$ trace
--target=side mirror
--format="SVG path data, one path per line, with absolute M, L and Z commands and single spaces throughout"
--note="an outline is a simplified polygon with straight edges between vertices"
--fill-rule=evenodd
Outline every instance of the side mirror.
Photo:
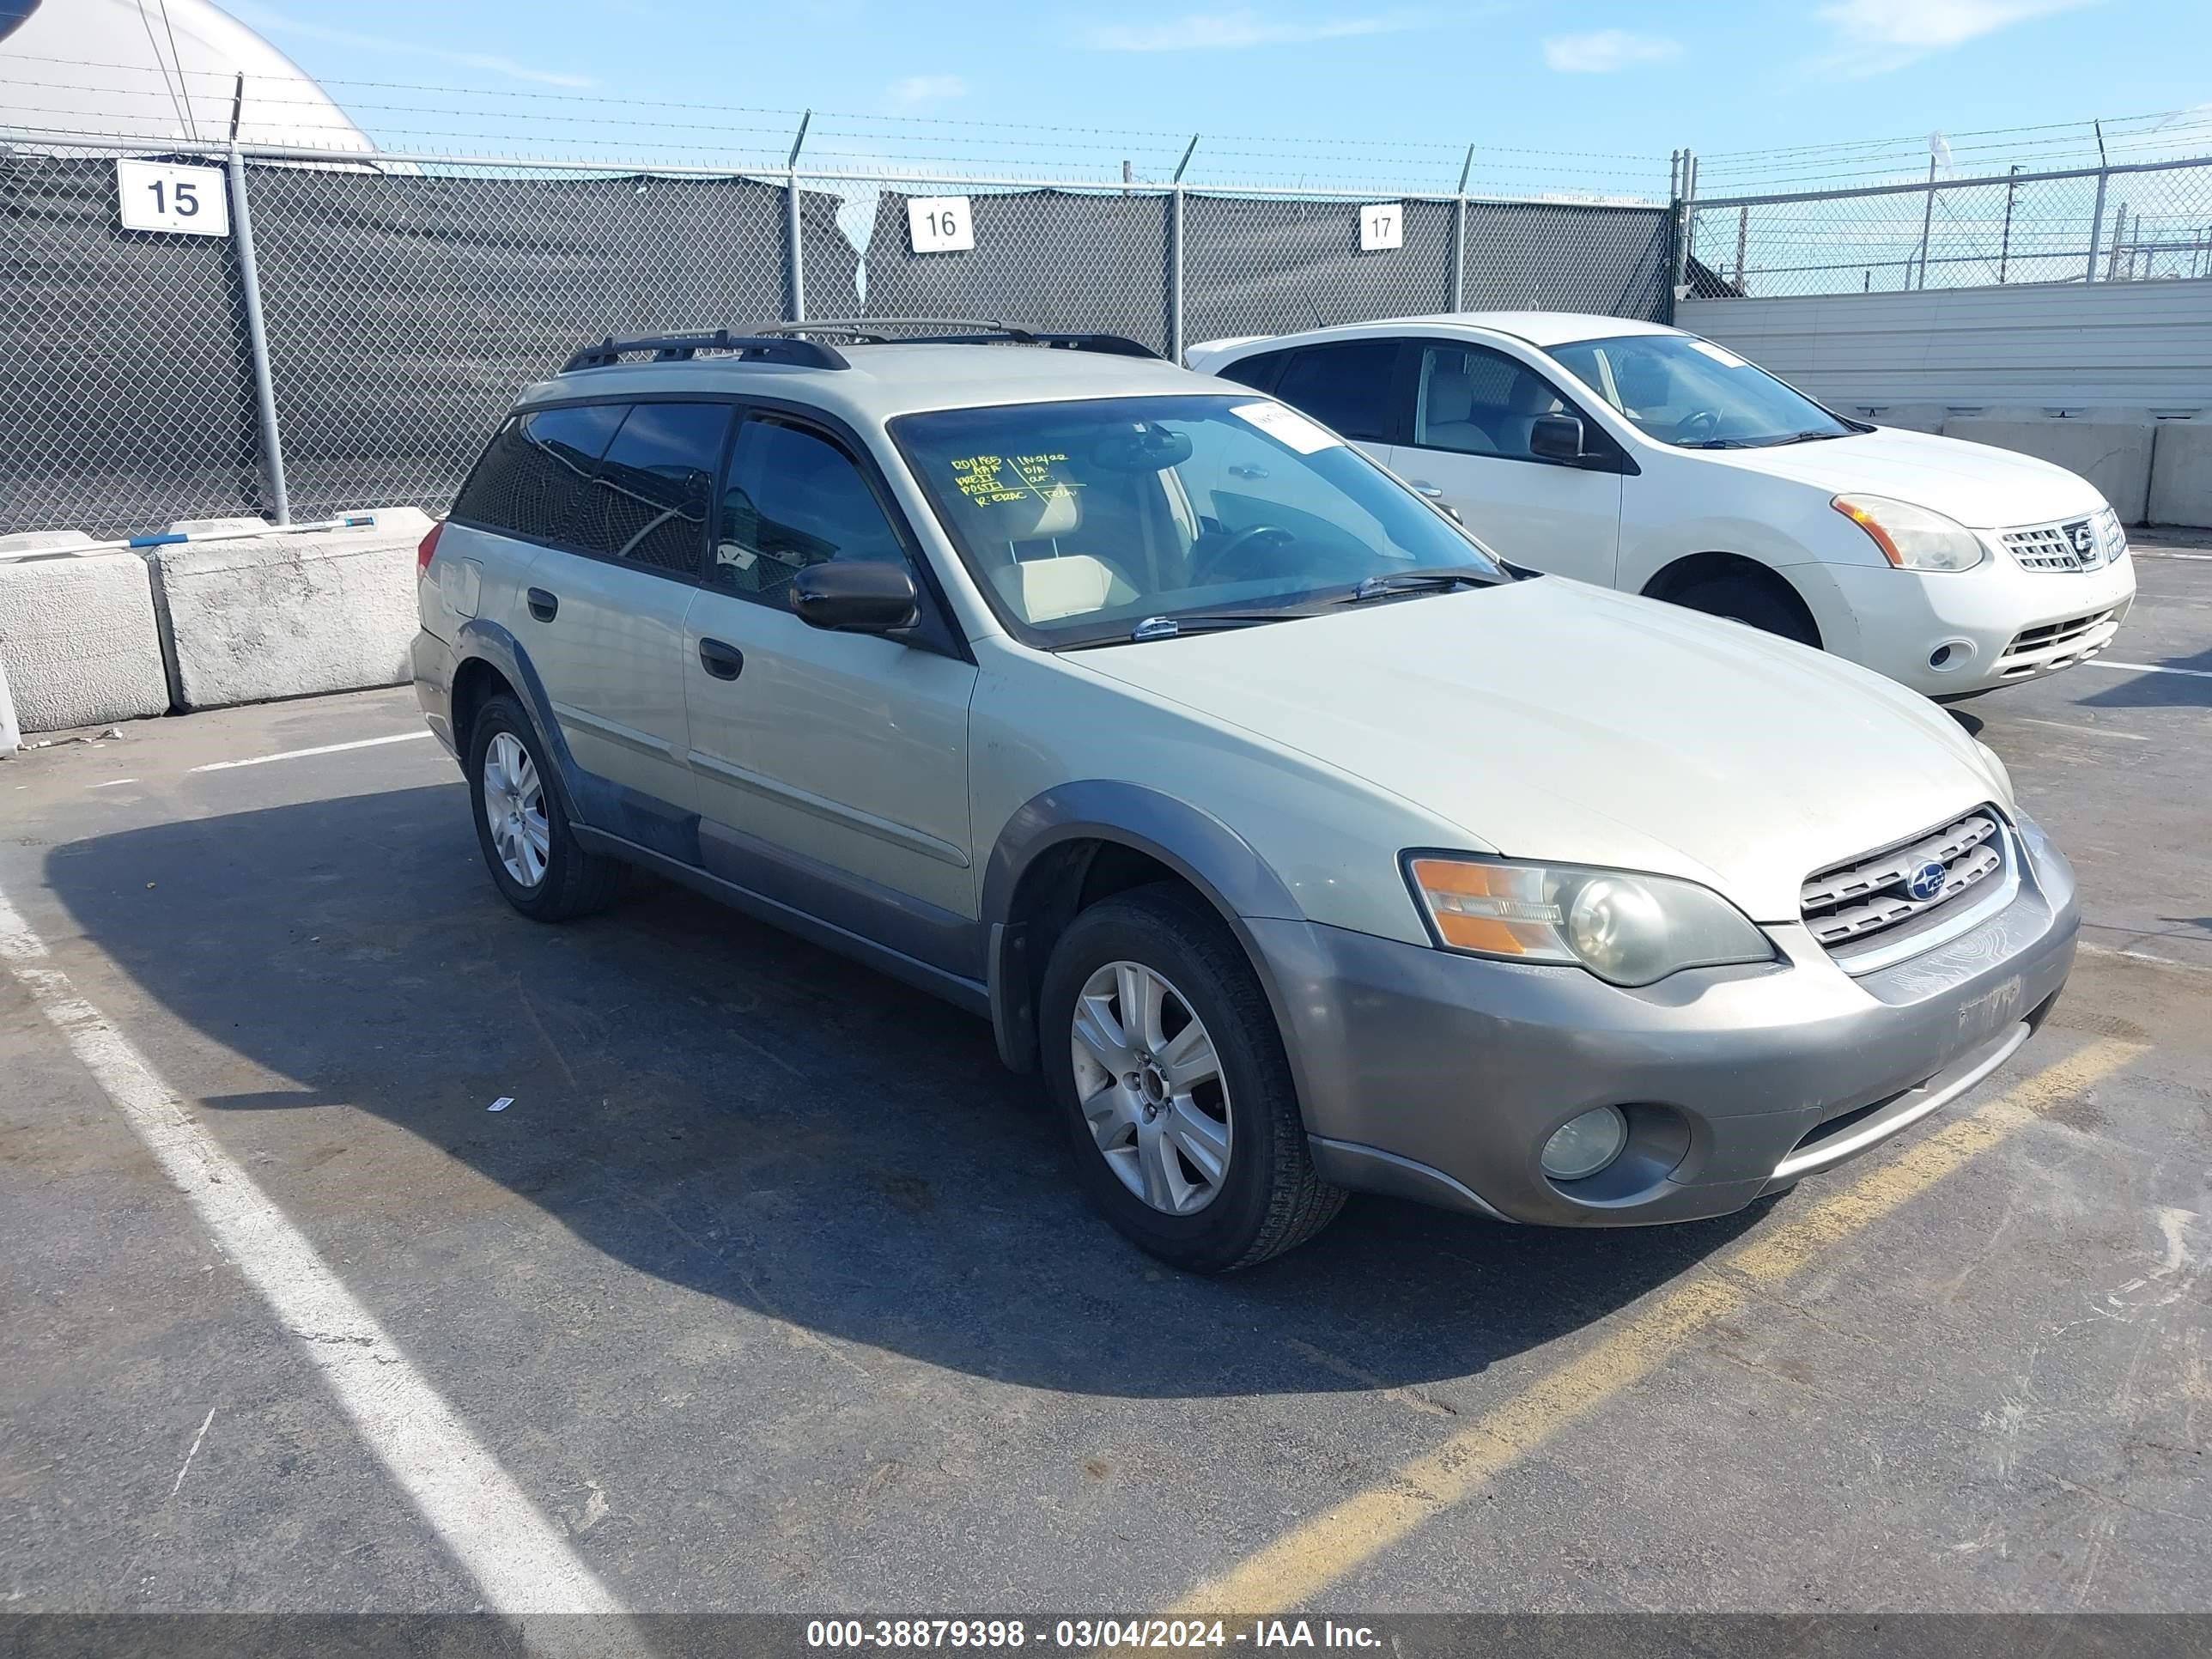
M 1583 455 L 1583 427 L 1577 416 L 1553 414 L 1536 417 L 1532 423 L 1528 440 L 1530 453 L 1536 457 L 1561 461 L 1576 461 Z
M 805 567 L 793 578 L 788 589 L 790 608 L 808 625 L 831 631 L 882 634 L 910 626 L 918 619 L 918 592 L 912 575 L 900 564 L 866 560 L 832 560 Z

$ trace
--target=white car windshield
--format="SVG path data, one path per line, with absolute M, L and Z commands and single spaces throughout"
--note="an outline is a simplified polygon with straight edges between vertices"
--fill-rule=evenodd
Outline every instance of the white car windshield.
M 1754 447 L 1844 437 L 1864 429 L 1838 418 L 1756 366 L 1714 343 L 1681 335 L 1652 334 L 1588 340 L 1550 347 L 1548 352 L 1647 435 L 1663 443 L 1692 448 Z
M 890 432 L 975 579 L 1015 635 L 1052 646 L 1129 637 L 1139 624 L 1192 628 L 1271 620 L 1344 601 L 1509 580 L 1504 571 L 1472 537 L 1333 434 L 1283 404 L 1252 395 L 1189 394 L 961 409 L 908 415 L 890 422 Z

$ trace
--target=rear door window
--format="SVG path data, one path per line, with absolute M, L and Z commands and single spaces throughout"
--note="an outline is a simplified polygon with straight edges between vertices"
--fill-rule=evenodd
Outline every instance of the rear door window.
M 1389 415 L 1393 380 L 1401 347 L 1394 339 L 1345 342 L 1299 349 L 1291 354 L 1274 388 L 1274 396 L 1299 409 L 1345 437 L 1362 441 L 1387 442 L 1393 441 Z
M 454 503 L 453 516 L 461 521 L 537 540 L 558 539 L 626 410 L 623 405 L 596 404 L 542 410 L 510 417 L 495 436 Z
M 1282 351 L 1260 353 L 1243 358 L 1212 371 L 1218 376 L 1261 390 L 1269 390 L 1289 353 Z
M 696 575 L 701 562 L 715 475 L 720 466 L 732 412 L 730 405 L 711 403 L 642 403 L 631 406 L 606 449 L 562 538 L 580 550 L 686 576 Z

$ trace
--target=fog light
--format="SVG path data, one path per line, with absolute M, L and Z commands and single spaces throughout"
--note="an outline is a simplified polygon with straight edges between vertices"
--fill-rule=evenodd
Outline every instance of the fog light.
M 1540 1166 L 1547 1176 L 1557 1181 L 1573 1181 L 1593 1176 L 1610 1165 L 1625 1148 L 1628 1133 L 1626 1116 L 1617 1107 L 1604 1106 L 1577 1116 L 1555 1131 L 1546 1144 L 1540 1157 Z

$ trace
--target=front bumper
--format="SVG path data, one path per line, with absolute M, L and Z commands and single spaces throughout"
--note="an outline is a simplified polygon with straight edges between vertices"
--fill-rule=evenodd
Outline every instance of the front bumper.
M 1935 698 L 1957 697 L 2042 677 L 2091 658 L 2110 644 L 2132 602 L 2136 586 L 2131 556 L 2124 553 L 2108 564 L 2090 571 L 2029 571 L 2002 550 L 1994 550 L 1981 566 L 1959 573 L 1922 573 L 1878 565 L 1815 564 L 1790 569 L 1822 625 L 1823 637 L 1858 641 L 1851 655 L 1861 664 Z
M 1685 972 L 1641 990 L 1621 990 L 1575 968 L 1518 966 L 1293 921 L 1249 921 L 1281 1013 L 1316 1164 L 1331 1181 L 1523 1222 L 1572 1225 L 1630 1225 L 1723 1215 L 1865 1150 L 1940 1109 L 1998 1066 L 2044 1020 L 2069 972 L 2079 926 L 2071 869 L 2040 834 L 2030 831 L 2021 892 L 2008 907 L 1970 933 L 1895 966 L 1853 980 L 1798 926 L 1773 928 L 1786 963 Z M 1539 1151 L 1560 1124 L 1602 1104 L 1623 1107 L 1632 1123 L 1629 1149 L 1613 1167 L 1585 1182 L 1554 1183 L 1539 1170 Z

